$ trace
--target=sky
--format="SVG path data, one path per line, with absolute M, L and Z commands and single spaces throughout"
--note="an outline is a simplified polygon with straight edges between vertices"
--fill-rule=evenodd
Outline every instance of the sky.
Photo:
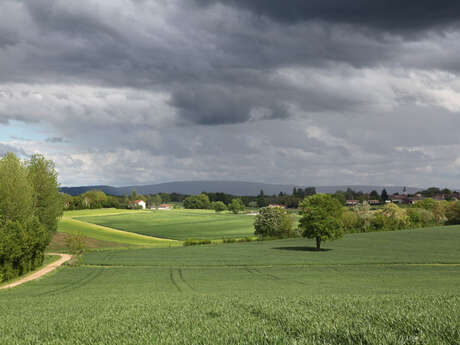
M 25 159 L 36 152 L 55 162 L 61 184 L 67 186 L 107 184 L 116 186 L 186 180 L 233 180 L 302 185 L 334 185 L 357 184 L 460 187 L 460 2 L 453 0 L 384 1 L 300 0 L 33 0 L 0 0 L 0 153 L 13 152 Z

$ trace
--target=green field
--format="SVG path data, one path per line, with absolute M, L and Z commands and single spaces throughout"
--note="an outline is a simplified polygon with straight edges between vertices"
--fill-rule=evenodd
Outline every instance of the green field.
M 81 221 L 75 218 L 79 217 L 91 215 L 92 218 L 103 217 L 107 216 L 108 214 L 113 215 L 123 214 L 142 217 L 143 211 L 137 211 L 110 209 L 104 209 L 100 210 L 93 210 L 71 211 L 65 212 L 63 218 L 59 221 L 58 228 L 58 232 L 69 234 L 81 234 L 88 238 L 106 242 L 106 246 L 110 248 L 107 244 L 113 243 L 114 248 L 122 246 L 135 247 L 155 247 L 179 245 L 176 241 L 162 238 L 155 238 L 151 236 L 147 236 L 130 232 L 123 231 Z
M 228 213 L 217 214 L 213 211 L 203 210 L 172 210 L 168 211 L 162 211 L 126 212 L 119 214 L 111 214 L 110 210 L 103 214 L 91 215 L 91 211 L 86 214 L 73 214 L 72 216 L 77 220 L 134 233 L 161 238 L 165 238 L 177 240 L 184 240 L 189 238 L 210 239 L 217 239 L 237 237 L 253 236 L 254 232 L 253 223 L 255 217 L 244 214 L 235 215 Z
M 343 240 L 326 243 L 322 252 L 312 251 L 313 241 L 298 239 L 185 247 L 90 251 L 74 266 L 65 266 L 44 278 L 7 291 L 0 291 L 0 344 L 121 344 L 333 344 L 460 344 L 460 226 L 403 231 L 347 235 Z

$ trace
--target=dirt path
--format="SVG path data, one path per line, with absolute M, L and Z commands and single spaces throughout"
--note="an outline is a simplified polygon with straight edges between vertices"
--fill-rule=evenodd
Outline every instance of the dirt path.
M 49 253 L 49 255 L 54 255 L 62 257 L 56 261 L 53 262 L 45 267 L 34 273 L 5 286 L 1 286 L 0 289 L 6 289 L 15 287 L 22 284 L 39 278 L 51 272 L 72 258 L 72 255 L 67 254 L 63 254 Z

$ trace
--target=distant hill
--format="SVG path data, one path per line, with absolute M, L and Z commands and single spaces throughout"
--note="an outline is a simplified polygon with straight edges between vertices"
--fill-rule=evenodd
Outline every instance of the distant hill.
M 181 181 L 179 182 L 173 182 L 150 185 L 144 185 L 120 187 L 115 187 L 103 185 L 95 186 L 65 187 L 60 188 L 62 192 L 72 195 L 78 195 L 90 190 L 95 189 L 101 190 L 110 195 L 129 195 L 133 189 L 139 194 L 175 193 L 186 194 L 198 194 L 202 192 L 214 193 L 219 192 L 241 196 L 257 196 L 262 189 L 266 195 L 278 194 L 281 192 L 291 194 L 294 187 L 299 188 L 304 188 L 309 186 L 282 185 L 280 184 L 269 184 L 249 182 L 233 181 Z M 368 193 L 375 189 L 379 193 L 385 188 L 389 194 L 394 193 L 401 193 L 404 187 L 398 186 L 380 186 L 358 185 L 345 185 L 343 186 L 320 186 L 316 187 L 317 193 L 333 193 L 339 190 L 346 190 L 347 188 Z M 407 187 L 407 193 L 415 193 L 423 188 L 420 188 Z

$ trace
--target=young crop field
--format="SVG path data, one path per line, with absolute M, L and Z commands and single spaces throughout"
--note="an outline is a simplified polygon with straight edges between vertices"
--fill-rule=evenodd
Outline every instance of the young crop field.
M 186 265 L 197 266 L 208 266 L 223 265 L 228 266 L 251 265 L 350 265 L 373 264 L 460 264 L 460 226 L 445 227 L 410 230 L 356 234 L 346 235 L 343 239 L 333 242 L 325 242 L 323 251 L 319 252 L 314 251 L 314 241 L 300 238 L 283 240 L 185 247 L 129 250 L 106 252 L 90 252 L 83 258 L 83 262 L 88 264 L 182 266 Z
M 161 238 L 165 238 L 177 240 L 184 240 L 189 238 L 210 239 L 217 239 L 237 237 L 253 236 L 254 232 L 253 224 L 254 220 L 254 216 L 250 216 L 245 214 L 217 213 L 213 211 L 201 210 L 171 210 L 169 211 L 160 210 L 154 211 L 135 212 L 133 211 L 119 214 L 75 215 L 75 219 L 77 220 L 134 233 Z
M 298 239 L 185 247 L 92 251 L 84 255 L 75 265 L 62 267 L 50 275 L 7 291 L 0 291 L 0 344 L 67 344 L 218 344 L 330 344 L 334 345 L 353 344 L 460 344 L 460 227 L 450 227 L 348 235 L 340 241 L 326 243 L 322 252 L 312 251 L 313 241 Z
M 80 234 L 88 238 L 100 241 L 104 241 L 105 247 L 110 248 L 110 243 L 114 243 L 112 247 L 116 248 L 122 246 L 134 247 L 138 246 L 143 247 L 151 247 L 180 245 L 176 241 L 133 233 L 125 231 L 121 231 L 107 227 L 89 223 L 74 218 L 84 215 L 90 215 L 93 217 L 103 217 L 108 214 L 131 214 L 141 216 L 143 212 L 126 210 L 106 209 L 100 210 L 69 211 L 64 213 L 64 217 L 59 221 L 58 230 L 60 233 L 71 234 Z

